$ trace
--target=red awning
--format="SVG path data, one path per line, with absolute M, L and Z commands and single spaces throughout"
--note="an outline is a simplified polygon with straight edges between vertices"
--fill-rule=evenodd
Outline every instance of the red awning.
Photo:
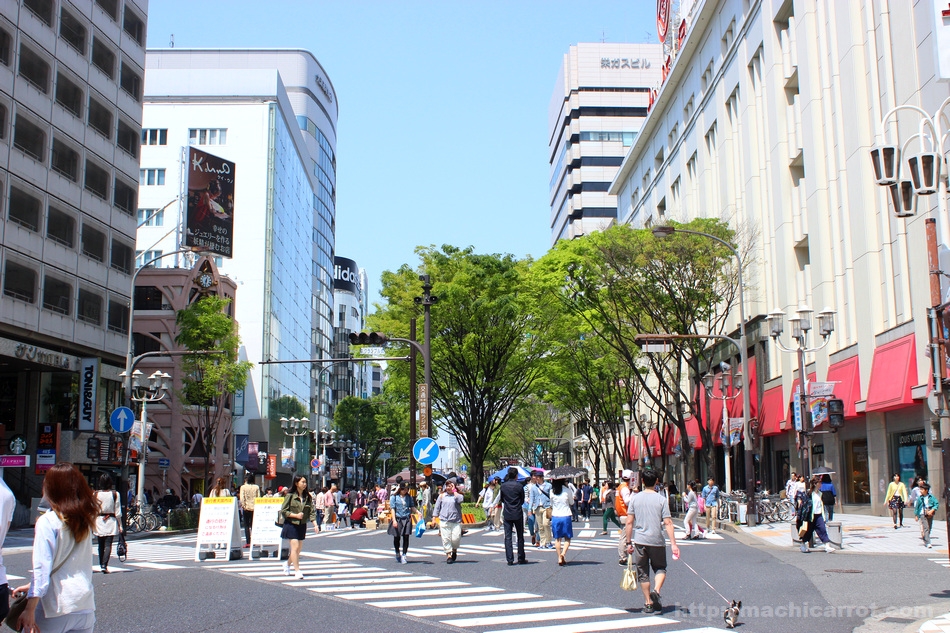
M 651 430 L 646 443 L 645 447 L 644 455 L 649 454 L 650 458 L 659 457 L 663 454 L 660 436 L 656 428 Z M 641 438 L 636 437 L 637 430 L 632 428 L 631 432 L 635 435 L 631 440 L 631 454 L 632 460 L 638 460 L 640 457 L 640 447 L 645 444 Z
M 846 419 L 856 418 L 858 415 L 855 409 L 855 402 L 861 400 L 860 385 L 860 374 L 859 357 L 855 356 L 829 366 L 826 381 L 837 383 L 834 389 L 835 397 L 844 401 L 844 414 Z
M 663 453 L 666 455 L 673 455 L 676 447 L 680 442 L 681 434 L 679 428 L 674 424 L 668 424 L 665 429 L 663 447 Z
M 758 395 L 756 365 L 756 358 L 753 356 L 748 359 L 750 377 L 743 377 L 744 388 L 750 389 L 750 420 L 756 419 L 758 410 Z M 742 411 L 743 403 L 743 398 L 741 394 L 732 400 L 726 402 L 730 418 L 739 418 L 743 417 Z
M 759 424 L 759 435 L 764 437 L 783 433 L 782 424 L 785 414 L 785 400 L 782 385 L 779 385 L 766 391 L 763 395 L 763 404 L 760 411 Z
M 915 335 L 911 334 L 885 344 L 875 349 L 871 371 L 865 411 L 869 412 L 876 411 L 886 411 L 913 405 L 911 390 L 917 383 L 917 371 Z
M 796 377 L 793 381 L 790 394 L 787 401 L 787 406 L 786 423 L 782 430 L 794 429 L 794 411 L 792 398 L 794 398 L 801 382 Z M 811 374 L 808 374 L 808 383 L 816 381 L 816 373 L 812 372 Z
M 685 420 L 688 440 L 692 448 L 698 450 L 702 448 L 702 437 L 700 431 L 700 425 L 699 418 L 692 416 Z
M 707 406 L 707 399 L 705 386 L 701 386 L 701 400 L 704 413 L 703 417 L 707 424 L 704 424 L 704 428 L 709 428 L 708 423 L 711 423 L 711 432 L 713 439 L 715 445 L 722 445 L 722 441 L 720 434 L 723 423 L 722 417 L 723 413 L 724 401 L 718 398 L 722 396 L 718 381 L 715 381 L 713 388 L 708 399 L 708 411 L 706 410 Z

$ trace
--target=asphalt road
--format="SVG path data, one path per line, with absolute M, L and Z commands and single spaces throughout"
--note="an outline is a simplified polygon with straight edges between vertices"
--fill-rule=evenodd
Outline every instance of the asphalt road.
M 554 551 L 528 550 L 529 565 L 507 567 L 498 534 L 473 531 L 464 537 L 458 563 L 448 566 L 439 552 L 440 541 L 433 532 L 410 542 L 410 564 L 398 565 L 392 553 L 392 539 L 381 532 L 331 532 L 308 538 L 304 547 L 305 580 L 283 576 L 277 559 L 253 560 L 228 561 L 220 559 L 194 562 L 194 535 L 130 542 L 130 559 L 124 564 L 113 561 L 111 575 L 96 573 L 97 633 L 143 632 L 332 631 L 521 631 L 563 633 L 574 631 L 642 631 L 646 633 L 726 629 L 721 615 L 726 599 L 742 599 L 744 609 L 738 631 L 796 633 L 807 630 L 835 633 L 859 629 L 881 633 L 903 631 L 916 620 L 950 611 L 950 592 L 945 591 L 947 569 L 919 555 L 800 554 L 795 548 L 777 549 L 749 536 L 726 534 L 720 539 L 684 544 L 680 561 L 670 561 L 662 614 L 646 615 L 640 593 L 622 591 L 614 540 L 589 531 L 587 537 L 575 539 L 567 567 L 558 567 Z M 3 551 L 9 574 L 27 577 L 30 566 L 30 553 L 23 547 Z

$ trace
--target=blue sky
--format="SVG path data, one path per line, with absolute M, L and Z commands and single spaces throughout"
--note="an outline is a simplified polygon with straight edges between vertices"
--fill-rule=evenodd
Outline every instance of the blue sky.
M 173 34 L 176 48 L 279 47 L 310 49 L 325 68 L 338 96 L 336 254 L 353 259 L 369 274 L 371 299 L 378 297 L 380 274 L 406 263 L 416 266 L 416 245 L 473 246 L 477 252 L 540 257 L 550 246 L 547 138 L 548 107 L 563 54 L 577 42 L 656 42 L 655 2 L 640 0 L 585 2 L 547 1 L 417 2 L 325 2 L 294 0 L 150 0 L 147 47 L 166 48 Z

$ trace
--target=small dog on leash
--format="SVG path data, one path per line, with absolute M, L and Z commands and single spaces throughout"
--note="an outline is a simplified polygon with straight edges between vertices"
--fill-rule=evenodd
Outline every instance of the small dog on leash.
M 733 600 L 728 608 L 724 611 L 724 619 L 726 626 L 730 629 L 734 628 L 738 622 L 742 602 Z

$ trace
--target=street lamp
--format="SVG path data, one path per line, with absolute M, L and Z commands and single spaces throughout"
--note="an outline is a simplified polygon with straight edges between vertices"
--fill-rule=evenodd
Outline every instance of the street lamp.
M 739 292 L 740 324 L 739 322 L 740 336 L 738 341 L 728 339 L 739 347 L 741 372 L 751 383 L 748 359 L 748 342 L 746 330 L 745 303 L 744 299 L 743 262 L 736 248 L 726 241 L 716 236 L 703 232 L 684 229 L 668 225 L 654 227 L 652 231 L 653 235 L 659 238 L 668 236 L 674 233 L 682 233 L 706 237 L 720 243 L 730 250 L 737 262 L 737 269 Z M 755 475 L 754 471 L 753 446 L 750 421 L 751 401 L 748 389 L 742 389 L 744 449 L 744 460 L 746 475 L 746 490 L 748 503 L 747 510 L 747 521 L 749 526 L 754 526 L 757 521 L 755 510 Z
M 297 438 L 310 434 L 309 423 L 309 419 L 305 417 L 300 419 L 293 417 L 290 418 L 282 417 L 280 419 L 281 430 L 286 437 L 292 437 L 292 451 L 294 458 L 294 471 L 296 474 L 297 452 L 297 448 L 296 444 Z
M 346 462 L 347 452 L 355 448 L 357 444 L 351 440 L 337 440 L 332 445 L 340 452 L 342 465 L 342 469 L 341 486 L 340 490 L 344 492 L 346 485 L 346 470 L 347 466 Z M 355 465 L 355 458 L 354 460 L 354 467 Z
M 322 454 L 321 458 L 322 466 L 322 486 L 326 488 L 326 479 L 328 467 L 327 446 L 334 443 L 336 435 L 336 431 L 331 429 L 331 430 L 322 429 L 317 433 L 318 437 L 318 443 L 322 444 Z
M 129 378 L 130 392 L 132 401 L 141 403 L 140 432 L 141 448 L 139 458 L 137 490 L 137 499 L 140 510 L 145 507 L 145 496 L 144 491 L 145 469 L 147 458 L 147 403 L 162 401 L 170 390 L 168 380 L 172 377 L 164 372 L 157 370 L 148 377 L 148 386 L 140 384 L 142 372 L 136 369 Z M 119 377 L 127 378 L 126 373 L 122 372 Z
M 382 480 L 384 487 L 386 484 L 386 462 L 391 458 L 391 454 L 387 450 L 392 447 L 394 443 L 394 438 L 390 437 L 385 437 L 380 439 L 380 444 L 387 449 L 380 456 L 383 462 L 383 467 Z
M 791 336 L 795 343 L 795 348 L 784 346 L 780 338 L 784 330 L 785 313 L 778 311 L 770 312 L 767 317 L 771 337 L 782 352 L 797 354 L 800 389 L 798 396 L 800 409 L 799 443 L 804 474 L 807 481 L 811 474 L 811 459 L 808 438 L 811 431 L 811 416 L 808 404 L 808 383 L 805 368 L 805 354 L 821 350 L 829 343 L 831 334 L 834 330 L 834 320 L 835 312 L 827 307 L 819 313 L 817 319 L 818 330 L 823 340 L 822 344 L 813 348 L 807 348 L 807 334 L 813 328 L 812 321 L 814 310 L 802 304 L 795 312 L 795 316 L 788 318 L 791 328 Z
M 726 478 L 726 494 L 732 494 L 732 476 L 731 459 L 732 437 L 727 408 L 725 403 L 738 397 L 743 389 L 743 377 L 741 372 L 731 374 L 731 367 L 723 362 L 722 367 L 723 371 L 718 374 L 707 373 L 701 379 L 709 398 L 723 401 L 722 420 L 724 430 L 724 451 Z M 718 385 L 721 396 L 713 395 L 713 389 Z M 728 395 L 732 390 L 736 392 Z

